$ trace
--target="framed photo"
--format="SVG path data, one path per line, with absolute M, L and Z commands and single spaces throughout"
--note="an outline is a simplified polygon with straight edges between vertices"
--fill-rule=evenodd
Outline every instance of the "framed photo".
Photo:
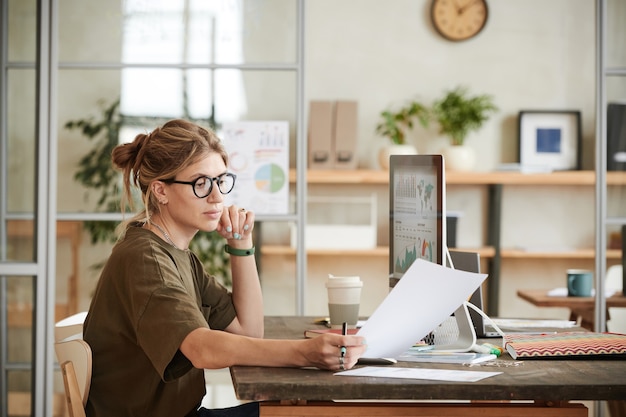
M 580 170 L 581 144 L 581 111 L 557 111 L 525 110 L 519 112 L 518 124 L 520 166 L 539 166 L 553 170 Z

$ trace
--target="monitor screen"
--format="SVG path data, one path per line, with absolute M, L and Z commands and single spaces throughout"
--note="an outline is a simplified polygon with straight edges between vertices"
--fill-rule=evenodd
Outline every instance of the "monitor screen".
M 445 173 L 443 157 L 439 155 L 391 155 L 390 160 L 390 194 L 389 285 L 393 287 L 412 263 L 419 258 L 443 265 L 446 247 L 445 214 Z

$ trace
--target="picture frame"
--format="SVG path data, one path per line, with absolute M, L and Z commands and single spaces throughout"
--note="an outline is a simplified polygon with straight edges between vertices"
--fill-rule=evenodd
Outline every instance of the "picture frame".
M 523 110 L 519 112 L 518 123 L 519 153 L 519 161 L 521 166 L 531 166 L 540 167 L 551 170 L 581 170 L 581 112 L 576 110 Z

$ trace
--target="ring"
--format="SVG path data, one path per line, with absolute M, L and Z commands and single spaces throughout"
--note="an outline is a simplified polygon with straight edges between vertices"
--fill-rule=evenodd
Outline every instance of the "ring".
M 242 213 L 245 213 L 246 211 L 246 209 L 244 208 L 240 208 L 240 210 L 238 210 Z

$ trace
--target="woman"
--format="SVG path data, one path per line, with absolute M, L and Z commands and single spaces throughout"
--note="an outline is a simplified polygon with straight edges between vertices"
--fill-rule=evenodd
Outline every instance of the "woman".
M 119 227 L 122 232 L 102 272 L 84 327 L 84 338 L 93 350 L 93 373 L 87 409 L 87 416 L 164 416 L 171 417 L 193 415 L 258 415 L 258 405 L 254 403 L 223 410 L 197 409 L 205 393 L 204 368 L 215 369 L 238 365 L 278 366 L 290 367 L 311 366 L 335 371 L 352 368 L 366 347 L 361 337 L 328 335 L 319 338 L 286 341 L 263 339 L 263 314 L 262 295 L 254 257 L 253 241 L 254 213 L 233 206 L 223 207 L 224 197 L 235 185 L 235 176 L 227 171 L 228 157 L 215 133 L 187 121 L 174 119 L 149 134 L 139 134 L 132 143 L 117 146 L 112 153 L 113 164 L 124 174 L 124 200 L 132 205 L 131 184 L 140 188 L 144 209 Z M 187 248 L 198 230 L 205 232 L 217 231 L 227 242 L 226 250 L 231 256 L 232 294 L 204 271 L 198 257 Z M 340 359 L 340 346 L 348 346 L 346 357 Z

